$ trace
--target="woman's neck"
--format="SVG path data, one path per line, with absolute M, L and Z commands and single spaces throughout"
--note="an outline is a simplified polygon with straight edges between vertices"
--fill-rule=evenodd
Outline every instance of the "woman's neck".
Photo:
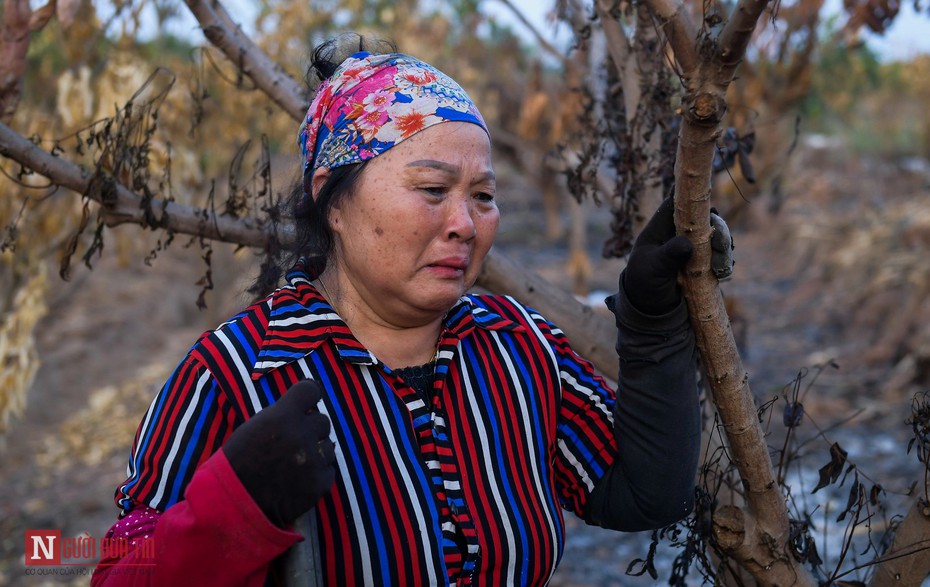
M 376 357 L 392 369 L 425 364 L 436 358 L 443 317 L 439 316 L 419 323 L 398 324 L 381 316 L 370 306 L 339 284 L 339 279 L 325 271 L 316 282 L 318 289 L 347 325 L 357 339 Z

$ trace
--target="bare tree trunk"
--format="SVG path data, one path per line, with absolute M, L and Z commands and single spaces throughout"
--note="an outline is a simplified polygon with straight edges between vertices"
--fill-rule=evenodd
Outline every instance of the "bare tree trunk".
M 815 584 L 807 571 L 798 565 L 788 551 L 789 523 L 784 497 L 777 484 L 745 369 L 741 363 L 717 281 L 710 270 L 709 180 L 716 132 L 713 127 L 703 127 L 685 121 L 682 127 L 676 175 L 676 222 L 680 234 L 686 234 L 696 248 L 682 281 L 702 362 L 729 444 L 729 453 L 740 474 L 746 494 L 748 511 L 732 506 L 721 508 L 714 517 L 714 532 L 718 543 L 752 573 L 760 584 L 778 586 Z
M 791 554 L 789 548 L 789 519 L 784 497 L 777 483 L 746 372 L 739 357 L 717 280 L 711 272 L 710 182 L 715 143 L 722 132 L 726 90 L 742 58 L 757 21 L 767 3 L 763 0 L 740 0 L 714 47 L 708 38 L 696 36 L 685 18 L 682 5 L 660 0 L 649 0 L 649 4 L 669 38 L 681 71 L 686 91 L 681 108 L 683 116 L 676 162 L 675 220 L 678 232 L 688 237 L 694 245 L 694 254 L 681 279 L 706 377 L 729 443 L 729 452 L 742 480 L 747 502 L 747 508 L 723 506 L 714 515 L 713 531 L 718 544 L 753 575 L 758 584 L 766 586 L 815 585 L 813 577 Z

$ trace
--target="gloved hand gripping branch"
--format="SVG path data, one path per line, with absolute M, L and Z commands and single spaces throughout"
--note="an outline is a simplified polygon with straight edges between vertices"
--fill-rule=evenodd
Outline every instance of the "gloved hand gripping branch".
M 588 523 L 624 531 L 638 531 L 663 527 L 685 517 L 693 509 L 694 486 L 700 447 L 700 413 L 697 389 L 696 352 L 686 305 L 682 303 L 677 281 L 679 273 L 691 258 L 693 247 L 687 238 L 675 235 L 673 200 L 666 199 L 637 238 L 619 283 L 621 294 L 608 300 L 608 305 L 615 314 L 618 331 L 616 348 L 619 360 L 618 387 L 614 411 L 614 433 L 618 450 L 617 459 L 595 486 L 585 506 L 584 518 Z M 732 242 L 721 218 L 714 213 L 710 219 L 715 231 L 712 240 L 712 269 L 717 276 L 728 276 L 732 271 Z
M 637 238 L 625 270 L 621 276 L 621 288 L 635 308 L 648 315 L 662 315 L 674 309 L 680 301 L 677 280 L 679 272 L 684 269 L 692 254 L 694 248 L 686 237 L 675 234 L 674 217 L 674 200 L 670 197 L 665 199 Z M 732 238 L 728 227 L 716 210 L 711 209 L 710 222 L 713 229 L 711 240 L 712 257 L 711 270 L 718 279 L 726 279 L 731 276 L 734 264 Z

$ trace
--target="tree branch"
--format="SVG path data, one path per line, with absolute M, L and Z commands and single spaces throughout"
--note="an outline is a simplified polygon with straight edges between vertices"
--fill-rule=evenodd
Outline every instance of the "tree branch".
M 682 278 L 682 284 L 704 369 L 729 443 L 729 453 L 742 479 L 749 511 L 748 515 L 732 516 L 730 521 L 715 520 L 715 533 L 724 532 L 717 527 L 723 524 L 727 534 L 740 537 L 728 542 L 729 552 L 763 585 L 814 585 L 813 577 L 790 555 L 788 547 L 789 529 L 785 500 L 777 483 L 746 371 L 740 359 L 717 280 L 711 271 L 710 224 L 710 175 L 715 139 L 721 128 L 693 122 L 687 115 L 682 125 L 676 168 L 675 216 L 678 233 L 687 236 L 694 246 L 694 253 Z M 739 532 L 728 527 L 738 522 L 740 526 Z
M 683 3 L 675 0 L 647 0 L 647 4 L 657 19 L 660 27 L 665 35 L 678 63 L 680 74 L 688 79 L 696 72 L 700 62 L 698 56 L 696 44 L 696 34 L 686 16 Z
M 727 437 L 731 459 L 738 469 L 746 496 L 747 510 L 734 507 L 722 508 L 714 518 L 714 531 L 720 545 L 762 585 L 816 585 L 813 577 L 790 553 L 788 512 L 781 490 L 777 484 L 748 377 L 738 352 L 717 279 L 711 271 L 710 180 L 716 140 L 720 137 L 727 108 L 725 96 L 736 67 L 742 59 L 755 22 L 765 4 L 764 0 L 741 1 L 735 18 L 727 26 L 724 37 L 728 44 L 715 59 L 703 59 L 697 68 L 686 68 L 683 81 L 686 89 L 682 104 L 682 121 L 675 167 L 675 220 L 677 232 L 687 237 L 694 245 L 694 253 L 681 279 L 706 378 Z M 681 18 L 681 11 L 670 13 L 663 0 L 649 0 L 651 6 L 669 17 Z
M 550 43 L 543 36 L 532 24 L 520 10 L 509 0 L 498 0 L 510 9 L 521 23 L 527 28 L 534 37 L 541 48 L 551 55 L 558 59 L 564 67 L 568 67 L 569 63 L 565 55 L 557 49 Z
M 147 220 L 142 198 L 120 184 L 115 184 L 115 198 L 105 201 L 100 192 L 91 192 L 92 176 L 87 170 L 47 152 L 5 125 L 0 123 L 0 154 L 46 177 L 53 183 L 87 196 L 101 204 L 103 217 L 108 225 L 112 226 L 124 223 L 133 223 L 150 228 L 162 228 L 180 233 L 201 236 L 214 240 L 236 243 L 252 247 L 265 248 L 271 235 L 262 227 L 262 223 L 253 218 L 233 218 L 190 206 L 155 199 L 150 202 L 151 210 L 156 219 L 154 226 Z
M 297 120 L 303 120 L 310 102 L 304 97 L 304 91 L 301 85 L 263 52 L 239 27 L 231 28 L 232 19 L 221 3 L 215 0 L 184 0 L 188 7 L 200 23 L 207 39 L 224 53 L 231 62 L 235 65 L 288 114 Z
M 477 282 L 479 286 L 493 292 L 504 292 L 514 296 L 524 303 L 538 310 L 549 320 L 561 328 L 569 339 L 575 352 L 589 360 L 606 376 L 615 380 L 619 363 L 615 350 L 616 330 L 613 319 L 605 319 L 604 315 L 595 313 L 593 309 L 580 303 L 569 293 L 554 286 L 538 275 L 527 271 L 507 257 L 492 249 L 485 261 Z
M 727 85 L 733 77 L 736 69 L 743 58 L 760 16 L 770 0 L 740 0 L 720 34 L 715 61 L 721 65 L 717 75 L 719 80 L 726 80 Z

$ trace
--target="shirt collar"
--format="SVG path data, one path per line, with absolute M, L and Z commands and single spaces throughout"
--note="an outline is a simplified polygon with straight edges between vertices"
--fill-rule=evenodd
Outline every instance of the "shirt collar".
M 377 365 L 378 361 L 355 337 L 333 308 L 313 285 L 309 274 L 297 266 L 288 275 L 287 285 L 275 291 L 266 301 L 270 308 L 268 327 L 251 372 L 252 379 L 257 379 L 269 372 L 309 355 L 330 338 L 342 359 L 350 363 L 362 365 Z M 468 336 L 477 328 L 506 331 L 523 331 L 523 326 L 478 304 L 472 296 L 465 295 L 445 315 L 439 348 L 442 353 L 453 353 L 459 341 Z

